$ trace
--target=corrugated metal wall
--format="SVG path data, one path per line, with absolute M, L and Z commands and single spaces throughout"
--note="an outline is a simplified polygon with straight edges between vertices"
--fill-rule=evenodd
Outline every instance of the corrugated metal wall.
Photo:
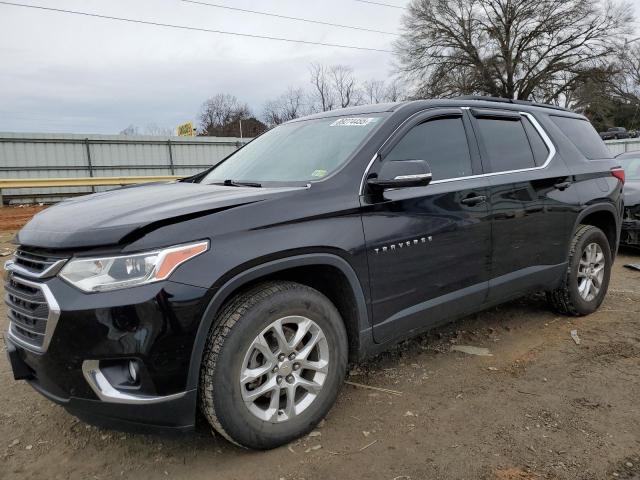
M 613 140 L 607 141 L 605 142 L 611 152 L 614 156 L 622 153 L 640 150 L 640 139 L 636 138 L 635 139 Z
M 139 136 L 18 133 L 0 133 L 0 178 L 61 178 L 99 176 L 178 175 L 189 176 L 216 164 L 251 139 L 208 137 L 163 137 Z M 3 189 L 3 195 L 14 203 L 50 200 L 54 196 L 61 197 L 74 194 L 92 192 L 91 187 L 66 187 L 41 189 Z M 95 187 L 96 192 L 114 187 Z

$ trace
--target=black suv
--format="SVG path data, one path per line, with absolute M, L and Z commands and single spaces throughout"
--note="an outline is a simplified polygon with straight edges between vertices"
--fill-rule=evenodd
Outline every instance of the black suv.
M 206 172 L 180 181 L 131 187 L 64 201 L 38 214 L 18 233 L 16 258 L 7 264 L 6 299 L 10 323 L 6 343 L 14 375 L 83 420 L 122 427 L 150 426 L 184 430 L 194 427 L 198 409 L 219 433 L 239 445 L 258 449 L 275 447 L 307 433 L 328 413 L 342 385 L 348 362 L 362 359 L 431 327 L 534 291 L 545 290 L 553 308 L 569 315 L 589 315 L 603 302 L 620 234 L 624 174 L 586 118 L 562 109 L 522 102 L 467 98 L 364 106 L 318 114 L 286 123 L 265 133 Z

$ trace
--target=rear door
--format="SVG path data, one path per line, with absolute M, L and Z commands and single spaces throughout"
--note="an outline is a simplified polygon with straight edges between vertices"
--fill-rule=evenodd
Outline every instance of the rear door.
M 555 154 L 555 147 L 534 117 L 526 113 L 488 109 L 471 109 L 470 113 L 478 141 L 484 167 L 490 186 L 492 236 L 491 275 L 488 301 L 495 301 L 527 290 L 536 286 L 542 287 L 559 277 L 567 254 L 567 241 L 566 232 L 572 217 L 571 211 L 576 202 L 567 201 L 567 195 L 575 195 L 567 167 Z
M 369 175 L 374 175 L 384 161 L 427 160 L 434 180 L 428 186 L 388 190 L 377 196 L 365 191 L 361 198 L 363 209 L 362 217 L 370 271 L 374 337 L 377 342 L 388 341 L 434 325 L 445 319 L 478 309 L 486 297 L 490 251 L 490 225 L 487 201 L 488 181 L 481 174 L 479 156 L 469 120 L 460 109 L 433 109 L 413 119 L 400 130 L 382 151 L 382 160 L 373 165 Z

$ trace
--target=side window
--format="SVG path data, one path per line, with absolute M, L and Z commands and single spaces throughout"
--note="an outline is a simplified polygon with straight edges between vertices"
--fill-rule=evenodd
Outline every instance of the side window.
M 478 118 L 478 124 L 479 130 L 490 164 L 489 172 L 498 172 L 532 168 L 536 166 L 531 146 L 523 125 L 520 120 L 493 118 Z
M 549 116 L 552 120 L 586 158 L 590 160 L 599 159 L 611 159 L 612 155 L 592 125 L 586 120 L 577 118 L 558 116 Z
M 549 155 L 549 149 L 537 130 L 529 119 L 523 116 L 522 121 L 533 153 L 536 166 L 542 166 L 546 161 Z
M 433 180 L 438 180 L 468 176 L 472 175 L 472 163 L 462 118 L 454 117 L 429 120 L 412 128 L 385 157 L 385 161 L 424 160 L 428 162 L 433 176 Z

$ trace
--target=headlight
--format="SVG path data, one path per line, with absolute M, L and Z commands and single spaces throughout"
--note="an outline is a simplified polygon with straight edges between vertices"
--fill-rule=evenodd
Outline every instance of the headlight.
M 208 240 L 196 243 L 172 247 L 154 251 L 136 254 L 109 257 L 89 258 L 79 258 L 70 260 L 59 273 L 60 277 L 81 290 L 87 292 L 98 292 L 118 289 L 141 285 L 166 279 L 178 266 L 190 259 L 206 251 L 209 245 Z

